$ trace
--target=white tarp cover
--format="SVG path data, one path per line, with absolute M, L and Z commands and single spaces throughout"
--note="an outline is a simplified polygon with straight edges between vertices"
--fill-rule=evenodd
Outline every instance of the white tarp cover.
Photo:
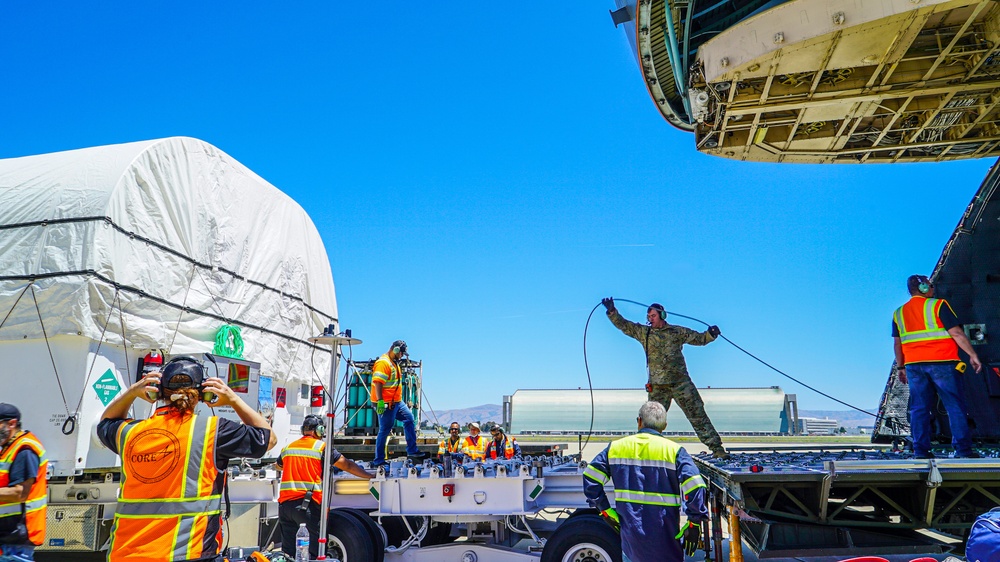
M 314 350 L 305 340 L 336 321 L 337 309 L 331 269 L 323 243 L 307 212 L 286 195 L 216 147 L 192 138 L 171 138 L 0 160 L 0 321 L 11 311 L 0 331 L 0 341 L 42 338 L 32 288 L 49 337 L 68 334 L 98 340 L 110 318 L 104 343 L 122 345 L 120 312 L 129 349 L 163 349 L 171 353 L 211 352 L 218 328 L 227 320 L 242 327 L 246 359 L 262 362 L 262 373 L 278 380 L 309 381 L 314 369 L 323 374 L 328 367 L 329 353 L 315 353 L 315 368 L 309 364 Z

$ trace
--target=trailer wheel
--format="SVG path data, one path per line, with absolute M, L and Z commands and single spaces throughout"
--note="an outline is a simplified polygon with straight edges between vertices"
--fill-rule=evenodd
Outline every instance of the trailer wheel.
M 369 515 L 360 510 L 352 508 L 338 508 L 338 510 L 352 517 L 363 525 L 368 532 L 368 536 L 375 554 L 374 562 L 383 562 L 385 554 L 385 541 L 386 537 L 384 531 Z
M 600 512 L 596 509 L 592 508 L 579 508 L 572 511 L 567 518 L 568 519 L 584 515 L 599 515 Z
M 622 562 L 621 540 L 619 535 L 597 515 L 589 514 L 582 514 L 571 518 L 558 527 L 545 545 L 540 562 Z
M 326 550 L 329 557 L 335 558 L 343 562 L 369 562 L 376 559 L 373 544 L 369 537 L 369 532 L 363 523 L 350 514 L 345 513 L 340 510 L 330 510 L 328 517 L 327 546 Z

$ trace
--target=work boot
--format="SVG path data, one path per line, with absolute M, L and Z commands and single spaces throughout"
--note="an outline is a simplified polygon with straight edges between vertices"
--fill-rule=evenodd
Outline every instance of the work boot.
M 729 460 L 731 457 L 730 453 L 725 450 L 724 448 L 720 448 L 712 451 L 712 456 L 717 459 L 724 460 Z
M 978 452 L 973 450 L 967 453 L 960 454 L 956 454 L 954 458 L 960 458 L 977 459 L 983 457 Z
M 421 451 L 413 455 L 408 455 L 408 458 L 415 463 L 421 462 L 431 456 L 425 452 Z

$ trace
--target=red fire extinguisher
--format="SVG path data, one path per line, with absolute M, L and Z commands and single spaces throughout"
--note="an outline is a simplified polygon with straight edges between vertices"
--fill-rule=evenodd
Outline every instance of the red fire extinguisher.
M 325 405 L 325 394 L 323 386 L 313 386 L 311 390 L 311 398 L 310 407 L 321 407 Z

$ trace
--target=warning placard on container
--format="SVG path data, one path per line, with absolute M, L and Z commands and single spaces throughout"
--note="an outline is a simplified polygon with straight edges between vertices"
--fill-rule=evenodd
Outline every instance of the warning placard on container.
M 117 396 L 121 389 L 120 385 L 112 370 L 108 369 L 93 385 L 98 397 L 105 407 Z

